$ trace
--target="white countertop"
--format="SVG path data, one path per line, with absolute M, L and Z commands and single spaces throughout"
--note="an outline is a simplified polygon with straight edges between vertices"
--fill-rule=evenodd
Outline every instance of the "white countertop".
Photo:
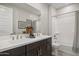
M 50 38 L 52 36 L 43 35 L 41 36 L 39 36 L 35 38 L 27 38 L 23 37 L 22 39 L 17 39 L 13 40 L 9 37 L 11 36 L 8 36 L 0 37 L 0 52 L 4 51 L 18 47 L 22 46 L 36 42 L 42 40 L 47 39 L 45 38 Z

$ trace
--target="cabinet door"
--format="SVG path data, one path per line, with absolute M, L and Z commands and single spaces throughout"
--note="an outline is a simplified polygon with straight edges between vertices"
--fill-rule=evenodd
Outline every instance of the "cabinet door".
M 27 56 L 38 56 L 38 48 L 40 47 L 36 48 L 38 47 L 32 49 L 28 51 L 27 52 Z
M 41 56 L 51 56 L 52 50 L 52 43 L 51 38 L 49 38 L 47 39 L 42 41 L 42 44 L 40 46 L 40 52 Z
M 52 38 L 50 38 L 46 41 L 47 47 L 47 55 L 50 55 L 51 57 L 52 53 Z
M 0 56 L 21 56 L 25 55 L 25 46 L 21 46 L 23 47 L 20 47 L 9 50 L 2 52 L 1 52 Z
M 26 52 L 26 55 L 29 56 L 38 56 L 38 53 L 40 42 L 36 42 L 28 45 L 26 45 L 26 50 L 25 48 Z

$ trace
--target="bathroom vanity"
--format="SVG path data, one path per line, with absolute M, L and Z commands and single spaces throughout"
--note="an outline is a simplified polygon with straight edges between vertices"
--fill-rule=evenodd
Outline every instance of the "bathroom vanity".
M 2 44 L 0 43 L 1 44 L 0 47 L 0 56 L 51 56 L 52 54 L 50 53 L 52 53 L 51 49 L 52 45 L 51 47 L 52 43 L 52 41 L 50 40 L 52 40 L 50 36 L 38 36 L 40 37 L 32 38 L 26 38 L 15 40 L 11 41 L 13 40 L 9 40 L 7 41 L 6 39 L 5 43 L 3 40 Z

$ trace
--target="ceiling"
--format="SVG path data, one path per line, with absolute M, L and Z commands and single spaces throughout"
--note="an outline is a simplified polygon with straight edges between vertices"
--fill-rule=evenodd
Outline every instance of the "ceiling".
M 72 4 L 73 3 L 50 3 L 47 5 L 52 5 L 52 7 L 56 8 L 54 9 L 59 9 Z

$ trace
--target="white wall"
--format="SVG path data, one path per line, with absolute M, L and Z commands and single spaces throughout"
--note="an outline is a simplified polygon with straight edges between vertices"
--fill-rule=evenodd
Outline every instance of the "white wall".
M 56 9 L 52 7 L 54 6 L 50 5 L 49 6 L 49 35 L 52 35 L 52 32 L 54 32 L 54 28 L 53 30 L 52 25 L 54 25 L 52 22 L 52 16 L 55 16 L 56 14 Z
M 48 34 L 49 32 L 49 27 L 48 23 L 49 25 L 48 14 L 48 5 L 40 3 L 28 3 L 28 4 L 37 9 L 41 12 L 40 21 L 38 22 L 39 24 L 38 23 L 39 28 L 38 32 L 40 32 L 44 34 Z

